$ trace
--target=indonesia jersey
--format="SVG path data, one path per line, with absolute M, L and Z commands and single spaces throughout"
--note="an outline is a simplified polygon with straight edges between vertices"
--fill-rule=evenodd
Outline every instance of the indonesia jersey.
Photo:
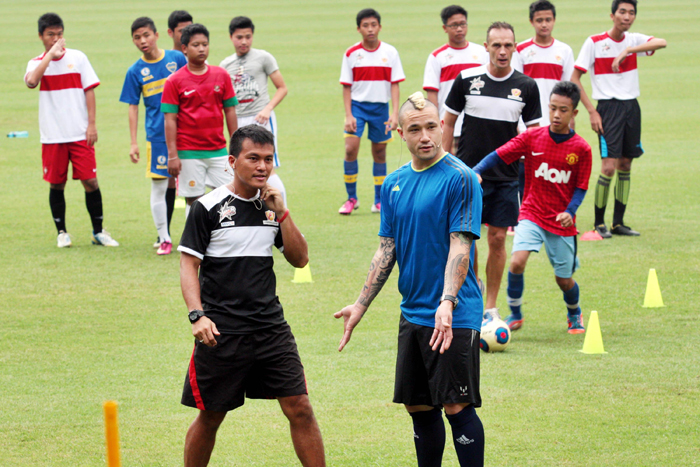
M 580 136 L 575 134 L 564 142 L 556 143 L 550 135 L 549 127 L 531 128 L 497 149 L 498 156 L 507 164 L 518 161 L 523 154 L 525 158 L 525 179 L 524 198 L 520 209 L 519 220 L 530 220 L 547 231 L 558 235 L 567 236 L 577 235 L 575 225 L 565 228 L 556 220 L 556 216 L 567 209 L 576 188 L 587 190 L 592 164 L 592 157 L 590 145 Z
M 584 73 L 591 70 L 592 98 L 596 100 L 610 99 L 629 100 L 637 98 L 640 94 L 637 64 L 637 56 L 653 55 L 654 51 L 631 54 L 620 64 L 620 69 L 618 73 L 613 72 L 612 67 L 613 60 L 627 48 L 641 45 L 651 40 L 654 36 L 648 36 L 638 33 L 625 33 L 623 38 L 619 42 L 614 40 L 606 32 L 598 35 L 591 36 L 584 42 L 574 67 Z
M 88 117 L 85 91 L 97 87 L 100 82 L 87 57 L 84 53 L 73 49 L 67 49 L 61 58 L 53 59 L 47 68 L 40 82 L 39 111 L 40 141 L 44 144 L 66 143 L 85 140 L 88 123 Z M 37 67 L 45 55 L 45 53 L 29 61 L 24 78 L 26 84 L 28 77 Z
M 427 91 L 437 91 L 439 114 L 442 119 L 445 109 L 445 101 L 455 79 L 462 70 L 481 66 L 488 63 L 488 55 L 483 46 L 473 43 L 469 43 L 463 48 L 454 48 L 446 44 L 432 52 L 429 56 L 426 64 L 424 74 L 423 89 Z M 454 136 L 460 136 L 464 116 L 460 114 L 455 124 Z
M 161 110 L 161 99 L 166 79 L 179 69 L 187 64 L 187 60 L 182 53 L 171 50 L 164 50 L 160 58 L 154 61 L 150 61 L 142 57 L 130 67 L 127 72 L 119 101 L 132 105 L 138 105 L 142 94 L 146 112 L 145 125 L 147 141 L 165 143 L 164 120 L 164 115 Z
M 226 155 L 227 142 L 224 136 L 224 123 L 223 108 L 234 106 L 238 104 L 229 74 L 221 67 L 208 65 L 207 71 L 201 75 L 194 75 L 185 65 L 166 80 L 161 101 L 161 109 L 163 113 L 177 113 L 177 147 L 180 158 L 206 158 Z
M 351 99 L 358 102 L 388 103 L 391 98 L 391 84 L 400 82 L 405 80 L 405 76 L 397 50 L 392 46 L 381 41 L 378 47 L 372 51 L 363 48 L 361 42 L 349 48 L 344 54 L 341 69 L 340 83 L 351 87 Z
M 410 162 L 387 176 L 381 188 L 381 218 L 379 236 L 393 238 L 395 242 L 397 263 L 399 268 L 399 290 L 402 295 L 401 310 L 404 317 L 413 324 L 430 327 L 435 327 L 435 314 L 443 292 L 445 271 L 450 247 L 450 233 L 461 232 L 472 234 L 475 241 L 480 237 L 482 190 L 475 173 L 453 155 L 446 154 L 427 169 L 415 170 Z M 468 274 L 458 294 L 458 303 L 453 313 L 452 327 L 480 330 L 484 303 L 472 268 L 476 246 L 472 242 Z
M 513 64 L 514 68 L 535 80 L 539 89 L 541 104 L 542 118 L 539 126 L 549 126 L 549 102 L 551 93 L 556 83 L 570 80 L 574 69 L 574 57 L 572 49 L 566 44 L 555 39 L 549 46 L 545 47 L 535 44 L 534 39 L 530 39 L 517 45 L 517 54 L 514 54 Z

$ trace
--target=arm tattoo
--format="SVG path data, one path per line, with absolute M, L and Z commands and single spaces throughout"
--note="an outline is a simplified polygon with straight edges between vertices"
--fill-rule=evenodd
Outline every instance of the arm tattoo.
M 369 306 L 370 304 L 377 295 L 389 277 L 396 261 L 396 255 L 395 242 L 393 238 L 385 237 L 381 237 L 379 248 L 372 259 L 366 281 L 357 302 L 365 306 Z
M 470 233 L 460 232 L 454 232 L 450 234 L 450 247 L 445 272 L 443 293 L 449 295 L 457 296 L 457 295 L 467 276 L 469 268 L 469 255 L 473 237 Z

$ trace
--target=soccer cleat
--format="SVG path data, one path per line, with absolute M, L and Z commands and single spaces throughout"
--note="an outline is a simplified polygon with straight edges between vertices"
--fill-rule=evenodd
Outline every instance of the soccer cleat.
M 172 243 L 170 242 L 165 241 L 161 243 L 159 249 L 158 247 L 157 254 L 160 255 L 167 255 L 171 254 L 172 248 Z
M 507 317 L 505 321 L 511 331 L 514 331 L 519 329 L 522 327 L 524 320 L 521 315 L 521 317 L 520 318 L 516 318 L 512 313 L 511 315 Z
M 567 319 L 568 325 L 568 334 L 580 334 L 585 332 L 585 328 L 583 324 L 582 313 L 579 313 L 575 315 L 569 315 Z
M 355 198 L 350 198 L 342 205 L 338 212 L 342 215 L 349 215 L 353 212 L 351 211 L 358 209 L 359 205 L 359 201 Z
M 482 322 L 482 326 L 487 323 L 496 319 L 501 320 L 501 318 L 497 308 L 491 308 L 485 310 L 483 315 Z
M 629 227 L 622 224 L 614 225 L 611 231 L 611 234 L 623 236 L 640 236 L 640 233 L 634 230 Z
M 381 211 L 381 203 L 377 203 L 372 205 L 371 210 L 372 213 L 380 213 Z
M 92 234 L 92 243 L 95 245 L 107 246 L 111 247 L 115 247 L 119 246 L 119 243 L 111 237 L 109 233 L 103 229 L 101 232 Z
M 72 242 L 70 236 L 67 232 L 63 231 L 60 231 L 57 237 L 57 246 L 60 248 L 72 247 Z
M 160 248 L 162 241 L 161 243 L 160 237 L 157 237 L 157 239 L 155 243 L 153 244 L 153 248 L 157 249 Z
M 613 237 L 612 236 L 612 235 L 605 224 L 602 224 L 595 226 L 595 231 L 604 239 Z

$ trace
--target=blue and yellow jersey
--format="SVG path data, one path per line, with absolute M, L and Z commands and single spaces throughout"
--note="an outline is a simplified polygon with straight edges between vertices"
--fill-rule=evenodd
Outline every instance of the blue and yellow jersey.
M 150 61 L 142 57 L 128 69 L 119 101 L 132 105 L 138 105 L 142 94 L 146 110 L 145 127 L 148 142 L 165 142 L 164 121 L 164 116 L 161 110 L 161 97 L 165 83 L 169 76 L 185 65 L 187 61 L 184 55 L 180 52 L 172 50 L 164 50 L 162 55 L 158 60 Z

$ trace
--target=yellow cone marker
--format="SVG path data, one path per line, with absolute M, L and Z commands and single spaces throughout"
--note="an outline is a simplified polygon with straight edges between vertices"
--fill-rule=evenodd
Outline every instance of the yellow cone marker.
M 117 405 L 117 401 L 106 401 L 103 405 L 104 416 L 105 420 L 106 445 L 107 449 L 107 463 L 108 467 L 121 467 L 120 457 L 119 436 L 118 428 Z
M 309 262 L 305 267 L 301 268 L 296 268 L 294 278 L 292 281 L 294 283 L 313 283 Z
M 181 198 L 177 198 L 175 201 L 174 208 L 177 209 L 185 209 L 186 207 L 186 203 L 185 199 Z
M 607 353 L 604 349 L 598 315 L 597 311 L 592 311 L 588 323 L 585 335 L 583 349 L 579 351 L 586 354 L 603 354 Z
M 657 276 L 655 269 L 651 268 L 649 271 L 648 279 L 645 296 L 643 307 L 648 308 L 664 307 L 665 306 L 663 302 Z

